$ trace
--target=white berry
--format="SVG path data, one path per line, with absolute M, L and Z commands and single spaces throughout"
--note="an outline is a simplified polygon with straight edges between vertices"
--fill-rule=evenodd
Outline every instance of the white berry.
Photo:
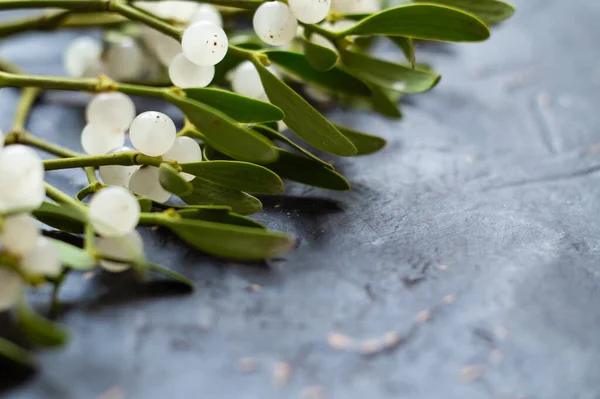
M 184 31 L 182 38 L 182 49 L 187 59 L 196 64 L 202 66 L 213 66 L 220 62 L 226 55 L 228 48 L 228 39 L 223 29 L 213 23 L 206 21 L 200 21 L 192 24 Z
M 284 3 L 275 1 L 264 3 L 256 9 L 253 19 L 253 26 L 256 33 L 261 40 L 268 44 L 279 46 L 289 43 L 295 37 L 297 29 L 298 23 L 290 8 Z
M 63 64 L 66 72 L 69 76 L 76 77 L 90 77 L 102 69 L 101 55 L 102 53 L 102 44 L 97 40 L 88 36 L 83 36 L 77 38 L 70 42 L 63 56 Z
M 167 201 L 171 197 L 171 193 L 166 190 L 160 185 L 159 178 L 159 171 L 157 167 L 146 166 L 148 167 L 143 167 L 136 171 L 132 176 L 129 183 L 129 189 L 139 195 L 149 198 L 154 201 L 162 203 Z
M 159 33 L 154 40 L 154 49 L 157 57 L 163 66 L 169 66 L 173 60 L 182 50 L 181 43 L 175 39 L 169 36 L 164 35 Z
M 0 242 L 7 251 L 13 254 L 21 256 L 34 248 L 36 244 L 37 239 L 40 235 L 40 231 L 37 225 L 36 219 L 25 213 L 6 216 L 2 225 L 2 230 L 0 233 Z
M 337 52 L 336 46 L 328 39 L 321 35 L 316 33 L 313 33 L 310 37 L 310 41 L 314 43 L 323 47 L 328 48 L 332 50 Z
M 100 254 L 104 256 L 125 261 L 132 261 L 136 259 L 142 259 L 144 256 L 143 241 L 141 236 L 135 229 L 124 236 L 120 237 L 98 237 L 96 241 L 96 247 Z M 130 268 L 130 264 L 106 260 L 100 260 L 100 266 L 107 271 L 115 273 L 122 272 Z
M 124 131 L 104 130 L 88 123 L 84 128 L 81 135 L 81 145 L 85 152 L 90 155 L 100 155 L 105 154 L 114 149 L 123 146 L 125 139 L 125 135 Z
M 200 66 L 191 62 L 181 53 L 171 61 L 169 68 L 169 76 L 173 84 L 182 88 L 200 88 L 208 86 L 211 82 L 215 73 L 215 66 Z
M 329 12 L 331 7 L 331 0 L 289 0 L 288 3 L 291 10 L 295 17 L 300 21 L 304 23 L 311 24 L 317 23 L 323 20 Z
M 23 145 L 18 144 L 16 145 L 11 145 L 3 149 L 0 155 L 0 203 L 16 205 L 27 200 L 27 197 L 33 193 L 38 193 L 43 186 L 44 167 L 41 159 L 37 153 L 30 148 Z
M 205 21 L 210 22 L 220 27 L 224 26 L 223 25 L 223 20 L 221 14 L 217 8 L 209 4 L 199 4 L 196 10 L 192 16 L 191 21 L 193 23 L 201 21 Z
M 169 151 L 163 155 L 163 160 L 168 161 L 176 161 L 179 163 L 185 163 L 198 162 L 202 161 L 202 152 L 198 143 L 193 139 L 185 136 L 178 137 Z M 181 171 L 180 174 L 186 181 L 194 180 L 195 176 Z
M 132 100 L 125 94 L 117 92 L 111 92 L 109 93 L 102 93 L 97 95 L 91 100 L 86 109 L 86 119 L 88 123 L 94 125 L 96 128 L 107 131 L 122 132 L 128 128 L 135 116 L 135 106 Z
M 104 184 L 111 186 L 119 186 L 127 188 L 129 184 L 130 176 L 140 167 L 136 165 L 129 166 L 113 165 L 108 165 L 104 166 L 99 166 L 99 173 Z M 133 151 L 133 149 L 125 146 L 109 151 L 109 154 L 117 154 L 125 152 Z
M 116 80 L 134 80 L 139 78 L 143 72 L 145 64 L 145 56 L 142 50 L 133 38 L 124 38 L 115 43 L 110 43 L 103 56 L 104 64 L 104 68 L 107 75 Z
M 332 0 L 331 10 L 337 13 L 342 14 L 360 14 L 375 13 L 380 11 L 381 7 L 380 0 Z
M 21 261 L 21 268 L 24 273 L 32 275 L 43 275 L 51 277 L 55 277 L 59 275 L 61 271 L 61 264 L 58 247 L 45 237 L 39 236 L 36 241 L 34 248 L 25 254 Z
M 0 266 L 0 311 L 7 309 L 17 302 L 22 292 L 22 279 L 15 271 L 11 270 L 4 266 Z
M 95 194 L 91 199 L 89 203 L 89 219 L 98 234 L 109 237 L 124 235 L 134 230 L 139 220 L 140 214 L 140 206 L 135 196 L 129 191 L 122 187 L 107 187 Z
M 241 95 L 263 101 L 269 101 L 261 81 L 260 76 L 254 65 L 249 61 L 243 61 L 235 70 L 232 81 L 232 87 L 233 91 Z M 277 76 L 278 75 L 272 66 L 267 67 L 267 69 Z
M 150 156 L 160 156 L 167 152 L 174 143 L 176 136 L 176 127 L 172 120 L 166 115 L 162 113 L 154 111 L 147 111 L 137 116 L 131 124 L 129 132 L 130 139 L 135 149 L 144 154 Z

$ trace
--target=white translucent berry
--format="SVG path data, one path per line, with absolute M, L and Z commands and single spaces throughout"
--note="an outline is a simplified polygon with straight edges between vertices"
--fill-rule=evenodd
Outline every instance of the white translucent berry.
M 169 66 L 173 60 L 178 54 L 182 52 L 182 48 L 180 42 L 171 37 L 159 33 L 154 39 L 154 49 L 157 57 L 161 63 L 165 66 Z
M 182 50 L 188 60 L 200 66 L 213 66 L 220 62 L 226 55 L 228 48 L 228 39 L 223 29 L 213 23 L 206 21 L 201 21 L 191 24 L 184 32 L 182 38 Z
M 191 138 L 183 136 L 177 138 L 175 142 L 168 152 L 163 155 L 163 160 L 168 161 L 176 161 L 179 163 L 185 163 L 198 162 L 202 161 L 202 152 L 197 142 Z M 181 171 L 180 174 L 186 181 L 194 180 L 195 176 Z
M 124 131 L 104 130 L 89 123 L 84 128 L 81 135 L 81 144 L 85 152 L 90 155 L 100 155 L 105 154 L 114 149 L 123 146 L 125 139 L 125 135 Z
M 174 0 L 168 0 L 164 1 L 160 1 L 158 9 L 158 15 L 163 18 L 173 20 L 181 24 L 187 24 L 191 21 L 194 14 L 198 7 L 198 4 L 192 1 Z
M 107 187 L 95 194 L 91 199 L 89 203 L 89 219 L 97 233 L 103 236 L 111 237 L 116 236 L 121 236 L 133 231 L 138 223 L 140 215 L 140 206 L 135 196 L 129 191 L 122 187 Z
M 253 19 L 253 26 L 256 33 L 261 40 L 268 44 L 279 46 L 283 45 L 289 42 L 295 37 L 298 24 L 297 20 L 288 6 L 281 2 L 274 1 L 264 3 L 256 9 Z
M 141 236 L 135 229 L 129 233 L 121 237 L 98 237 L 96 240 L 96 248 L 100 254 L 106 257 L 127 261 L 132 261 L 136 259 L 143 259 L 144 255 L 143 241 Z M 120 262 L 105 260 L 100 260 L 100 266 L 107 271 L 115 273 L 122 272 L 130 268 L 130 264 Z
M 36 220 L 26 213 L 5 216 L 0 233 L 0 242 L 5 250 L 13 254 L 21 256 L 34 248 L 40 233 Z
M 336 46 L 329 40 L 323 36 L 319 34 L 313 33 L 310 37 L 310 41 L 314 43 L 323 47 L 328 48 L 334 51 L 337 51 Z
M 215 66 L 200 66 L 193 63 L 188 60 L 182 52 L 171 61 L 169 68 L 169 76 L 173 84 L 182 88 L 199 88 L 208 86 L 211 82 L 215 73 Z
M 224 26 L 223 25 L 223 20 L 221 14 L 217 8 L 209 4 L 200 4 L 197 8 L 193 14 L 191 19 L 191 23 L 202 21 L 210 22 L 220 27 Z
M 354 14 L 373 13 L 377 12 L 381 10 L 381 4 L 380 0 L 332 0 L 331 10 L 337 13 L 342 14 Z
M 43 185 L 44 167 L 41 159 L 35 151 L 28 147 L 18 144 L 16 145 L 11 145 L 3 149 L 0 155 L 0 204 L 3 208 L 16 206 L 27 204 L 28 196 L 39 193 L 40 189 L 43 189 Z
M 20 266 L 22 271 L 27 274 L 34 275 L 43 275 L 51 277 L 55 277 L 59 275 L 62 269 L 61 264 L 59 251 L 58 247 L 45 237 L 39 236 L 36 241 L 34 248 L 26 253 L 21 260 Z
M 130 176 L 140 167 L 136 165 L 129 166 L 113 165 L 108 165 L 104 166 L 100 166 L 99 169 L 100 176 L 104 184 L 111 186 L 119 186 L 127 188 L 129 184 Z M 109 151 L 109 154 L 117 154 L 125 152 L 133 151 L 133 149 L 125 146 Z
M 86 109 L 86 119 L 88 123 L 93 125 L 99 129 L 117 132 L 122 132 L 128 129 L 135 116 L 135 106 L 132 100 L 125 94 L 117 92 L 112 92 L 108 93 L 102 93 L 93 97 Z
M 119 40 L 118 42 L 110 43 L 103 56 L 103 62 L 105 73 L 112 78 L 116 80 L 134 80 L 140 78 L 144 68 L 145 62 L 145 54 L 141 48 L 134 39 L 128 37 Z
M 158 168 L 149 166 L 141 168 L 134 173 L 131 178 L 129 184 L 129 189 L 136 194 L 149 198 L 154 201 L 162 203 L 167 201 L 171 197 L 171 193 L 166 190 L 160 185 Z
M 320 22 L 326 17 L 330 10 L 331 6 L 331 0 L 288 0 L 289 7 L 296 18 L 303 23 L 312 24 Z
M 232 87 L 233 91 L 244 96 L 265 101 L 269 101 L 261 81 L 260 76 L 254 65 L 249 61 L 243 61 L 235 70 L 232 81 Z M 267 67 L 267 69 L 277 76 L 278 74 L 272 66 Z
M 160 156 L 167 152 L 174 143 L 176 136 L 176 127 L 172 120 L 166 115 L 162 113 L 154 111 L 147 111 L 137 116 L 133 121 L 130 127 L 129 133 L 131 142 L 136 150 L 148 156 Z
M 14 271 L 3 266 L 0 266 L 0 311 L 7 309 L 17 302 L 22 292 L 22 280 L 19 274 Z
M 45 189 L 44 182 L 41 181 L 36 184 L 31 185 L 18 197 L 7 197 L 0 194 L 0 213 L 6 213 L 25 212 L 32 211 L 40 207 L 45 198 Z
M 87 36 L 82 36 L 71 41 L 65 51 L 63 57 L 63 63 L 65 71 L 69 76 L 76 77 L 89 77 L 93 76 L 102 70 L 101 53 L 102 55 L 102 44 L 94 38 Z

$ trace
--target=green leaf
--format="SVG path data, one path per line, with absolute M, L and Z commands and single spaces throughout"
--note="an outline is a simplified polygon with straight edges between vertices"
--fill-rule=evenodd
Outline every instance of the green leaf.
M 266 166 L 282 177 L 298 182 L 312 186 L 334 190 L 344 191 L 349 189 L 350 185 L 343 176 L 323 164 L 279 148 L 279 159 L 273 163 Z
M 378 85 L 397 91 L 408 93 L 418 93 L 427 91 L 434 87 L 440 80 L 440 75 L 426 71 L 370 57 L 368 55 L 346 50 L 341 51 L 342 59 L 347 68 L 355 72 L 356 75 L 361 76 Z
M 183 240 L 193 247 L 215 256 L 239 260 L 262 260 L 279 255 L 292 248 L 294 241 L 289 235 L 278 232 L 250 227 L 234 226 L 226 224 L 186 219 L 166 219 L 161 224 L 169 228 Z
M 159 168 L 159 181 L 162 187 L 166 190 L 176 195 L 181 196 L 189 195 L 193 189 L 192 184 L 184 179 L 173 166 L 165 163 L 162 163 Z
M 194 288 L 194 282 L 190 279 L 175 271 L 157 264 L 151 263 L 146 263 L 146 267 L 150 270 L 157 273 L 167 276 L 185 285 L 193 290 Z
M 266 163 L 274 161 L 277 157 L 277 153 L 269 141 L 257 133 L 249 129 L 245 129 L 241 127 L 233 120 L 221 112 L 198 102 L 175 95 L 169 97 L 172 103 L 178 106 L 192 124 L 197 128 L 202 139 L 213 147 L 226 154 L 243 161 Z
M 305 55 L 310 65 L 317 70 L 322 71 L 328 71 L 335 67 L 335 66 L 339 60 L 339 54 L 335 51 L 312 42 L 304 38 L 300 38 L 303 44 Z
M 82 234 L 84 230 L 85 217 L 77 210 L 71 207 L 48 202 L 43 202 L 39 208 L 33 211 L 33 216 L 41 222 L 49 226 L 65 232 L 76 234 Z
M 336 124 L 337 129 L 354 143 L 358 150 L 358 155 L 364 155 L 371 154 L 378 151 L 383 148 L 386 144 L 386 140 L 380 137 L 372 135 L 352 129 Z
M 17 303 L 16 316 L 19 327 L 28 340 L 34 345 L 41 347 L 55 347 L 64 345 L 69 339 L 69 334 L 67 329 L 61 325 L 45 318 L 36 313 L 27 303 L 24 297 Z
M 32 354 L 26 350 L 4 338 L 0 337 L 0 356 L 11 360 L 12 361 L 32 368 L 37 366 L 36 361 Z
M 278 176 L 263 166 L 245 162 L 233 161 L 203 161 L 205 162 L 185 163 L 180 164 L 184 173 L 189 173 L 208 181 L 228 188 L 252 192 L 262 194 L 280 194 L 284 189 L 284 184 Z
M 372 92 L 371 99 L 371 103 L 374 109 L 379 113 L 385 116 L 392 118 L 401 118 L 402 114 L 398 106 L 397 101 L 391 98 L 389 94 L 383 89 L 374 84 L 370 84 Z
M 416 39 L 458 42 L 474 42 L 486 40 L 490 35 L 489 29 L 485 23 L 472 14 L 453 8 L 432 4 L 410 4 L 384 10 L 361 20 L 355 25 L 339 34 L 346 36 L 351 35 L 372 35 L 401 36 Z
M 356 154 L 356 149 L 352 143 L 347 139 L 322 115 L 297 93 L 283 82 L 267 69 L 259 62 L 254 62 L 268 97 L 272 103 L 276 104 L 283 109 L 286 115 L 284 121 L 288 127 L 294 131 L 297 135 L 314 147 L 332 154 L 342 156 L 351 156 Z
M 368 87 L 359 79 L 349 74 L 340 68 L 335 67 L 328 71 L 319 71 L 312 67 L 308 59 L 305 55 L 297 53 L 279 50 L 269 50 L 265 52 L 271 61 L 281 67 L 287 72 L 298 77 L 302 80 L 313 84 L 329 91 L 340 94 L 352 96 L 368 96 L 370 92 Z
M 95 268 L 97 264 L 96 260 L 89 255 L 86 251 L 78 247 L 56 239 L 48 238 L 59 250 L 59 256 L 62 264 L 67 266 L 74 270 L 87 271 Z
M 258 199 L 242 191 L 226 188 L 200 178 L 196 178 L 191 182 L 194 188 L 190 195 L 182 197 L 183 201 L 190 205 L 225 205 L 230 207 L 235 212 L 239 214 L 246 215 L 252 214 L 258 212 L 262 209 L 262 204 Z
M 487 23 L 490 24 L 494 24 L 499 23 L 509 18 L 514 14 L 515 10 L 514 6 L 503 1 L 495 0 L 413 0 L 414 2 L 421 3 L 432 3 L 444 5 L 461 9 L 469 12 L 477 16 Z
M 272 104 L 250 98 L 231 92 L 219 89 L 209 88 L 194 88 L 185 90 L 188 98 L 198 101 L 222 112 L 226 115 L 241 123 L 256 123 L 282 120 L 285 116 L 282 110 Z
M 415 68 L 415 61 L 416 63 L 415 55 L 415 51 L 414 40 L 410 38 L 403 37 L 397 36 L 390 36 L 389 39 L 401 49 L 403 53 L 406 58 L 411 64 L 412 68 Z
M 187 219 L 193 219 L 226 224 L 266 229 L 264 225 L 254 220 L 228 211 L 215 211 L 214 209 L 198 208 L 193 209 L 183 209 L 176 211 L 180 216 Z

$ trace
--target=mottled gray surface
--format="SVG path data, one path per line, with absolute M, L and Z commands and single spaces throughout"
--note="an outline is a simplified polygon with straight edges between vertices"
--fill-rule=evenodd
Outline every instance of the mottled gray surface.
M 409 98 L 403 122 L 390 121 L 368 113 L 331 113 L 333 119 L 385 136 L 390 145 L 376 156 L 335 161 L 354 186 L 350 193 L 332 193 L 294 185 L 289 191 L 303 199 L 269 201 L 280 205 L 257 216 L 271 227 L 292 233 L 300 239 L 299 249 L 267 268 L 216 261 L 181 246 L 175 238 L 153 233 L 146 235 L 152 258 L 193 277 L 198 287 L 194 294 L 153 297 L 153 287 L 134 287 L 117 279 L 72 280 L 63 296 L 73 307 L 61 318 L 73 331 L 73 341 L 65 350 L 41 352 L 42 371 L 8 391 L 4 398 L 94 399 L 108 390 L 129 399 L 202 398 L 321 398 L 309 395 L 324 391 L 326 398 L 483 398 L 600 399 L 600 311 L 598 289 L 600 274 L 600 131 L 600 59 L 597 40 L 600 36 L 600 2 L 591 0 L 518 0 L 516 18 L 496 29 L 492 39 L 484 44 L 437 46 L 419 51 L 420 58 L 433 62 L 444 78 L 432 93 Z M 36 72 L 59 72 L 60 49 L 71 34 L 59 33 L 44 41 L 32 35 L 3 43 L 1 53 Z M 30 129 L 69 146 L 83 124 L 78 110 L 47 101 L 36 107 Z M 391 350 L 370 356 L 330 347 L 328 337 L 333 331 L 353 339 L 352 349 L 364 340 L 381 339 L 391 330 L 406 339 Z M 0 121 L 6 129 L 18 93 L 3 88 L 0 92 Z M 84 175 L 51 172 L 52 181 L 75 192 L 84 182 Z M 290 365 L 292 373 L 285 387 L 274 387 L 273 370 L 278 361 Z M 250 373 L 239 372 L 239 358 L 251 358 L 257 369 Z M 430 320 L 415 324 L 417 313 L 432 308 Z M 442 302 L 448 294 L 456 296 L 452 304 Z M 247 289 L 254 283 L 263 287 L 257 292 Z

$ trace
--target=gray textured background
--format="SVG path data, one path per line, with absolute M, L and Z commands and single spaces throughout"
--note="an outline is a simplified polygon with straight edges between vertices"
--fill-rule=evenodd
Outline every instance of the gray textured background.
M 169 286 L 140 286 L 102 275 L 90 281 L 72 280 L 62 295 L 71 306 L 61 319 L 73 330 L 73 341 L 65 350 L 41 352 L 42 371 L 4 393 L 5 398 L 102 399 L 257 398 L 519 398 L 600 399 L 600 314 L 598 283 L 600 276 L 600 131 L 600 46 L 600 2 L 595 0 L 514 0 L 519 10 L 513 20 L 495 29 L 492 39 L 484 44 L 436 46 L 419 50 L 419 59 L 431 61 L 444 77 L 434 92 L 408 98 L 403 121 L 390 121 L 370 113 L 331 112 L 332 119 L 387 137 L 390 145 L 376 156 L 335 161 L 354 186 L 349 193 L 335 193 L 294 185 L 288 192 L 303 198 L 271 199 L 266 203 L 281 205 L 257 216 L 271 227 L 295 234 L 300 240 L 299 249 L 265 268 L 212 260 L 181 246 L 176 239 L 160 233 L 146 234 L 151 258 L 193 277 L 198 287 L 192 295 L 173 295 Z M 35 72 L 60 73 L 60 53 L 71 33 L 50 34 L 47 38 L 25 35 L 2 44 L 1 54 Z M 63 107 L 64 94 L 48 96 L 34 111 L 30 130 L 68 145 L 75 141 L 83 123 L 80 109 Z M 358 353 L 365 340 L 381 339 L 392 330 L 402 337 L 399 345 L 370 356 Z M 18 92 L 4 88 L 0 92 L 0 122 L 7 129 Z M 83 173 L 51 172 L 51 181 L 74 192 L 84 183 Z M 327 343 L 332 332 L 353 340 L 347 348 L 335 349 Z M 284 363 L 292 371 L 286 384 L 276 388 L 274 373 Z M 420 323 L 414 318 L 428 308 L 432 318 Z M 249 289 L 253 283 L 262 286 L 258 293 Z

